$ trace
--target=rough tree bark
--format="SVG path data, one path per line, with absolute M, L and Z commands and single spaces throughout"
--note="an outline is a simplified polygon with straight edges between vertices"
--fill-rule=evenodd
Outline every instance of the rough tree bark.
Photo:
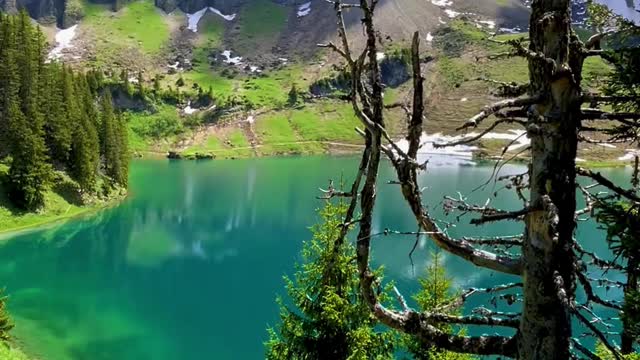
M 524 302 L 518 342 L 519 359 L 570 359 L 571 326 L 569 305 L 574 297 L 573 252 L 571 248 L 575 226 L 576 194 L 575 160 L 577 151 L 581 92 L 579 79 L 569 66 L 570 58 L 569 44 L 571 35 L 570 0 L 537 0 L 532 3 L 532 13 L 530 23 L 530 51 L 552 61 L 545 61 L 533 56 L 529 56 L 530 94 L 543 94 L 542 101 L 530 109 L 528 129 L 528 135 L 531 140 L 530 191 L 531 212 L 525 218 L 526 227 L 523 251 Z

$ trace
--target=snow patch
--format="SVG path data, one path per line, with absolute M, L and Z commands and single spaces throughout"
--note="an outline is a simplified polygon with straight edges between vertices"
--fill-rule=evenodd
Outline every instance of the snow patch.
M 453 5 L 453 1 L 449 0 L 431 0 L 431 3 L 436 6 L 443 7 L 445 7 Z
M 310 14 L 311 10 L 311 2 L 308 2 L 303 4 L 298 7 L 297 16 L 298 18 L 303 17 L 304 17 Z
M 225 63 L 230 64 L 238 65 L 241 64 L 242 59 L 243 58 L 238 56 L 236 57 L 231 57 L 231 52 L 230 50 L 226 50 L 222 52 L 222 56 L 226 58 L 224 61 Z
M 530 139 L 526 135 L 526 131 L 522 130 L 509 130 L 509 133 L 497 133 L 491 132 L 485 135 L 483 138 L 490 139 L 507 140 L 514 141 L 514 144 L 509 146 L 508 151 L 516 150 L 530 145 Z M 470 133 L 469 136 L 477 136 L 478 134 L 474 133 Z
M 235 19 L 236 15 L 234 12 L 234 14 L 226 15 L 224 14 L 219 10 L 213 7 L 209 7 L 208 9 L 212 12 L 218 15 L 224 19 L 228 21 L 231 21 Z
M 198 24 L 200 20 L 204 15 L 208 9 L 207 6 L 199 11 L 196 12 L 192 14 L 186 14 L 188 21 L 188 29 L 195 33 L 198 29 Z
M 73 47 L 71 43 L 74 38 L 76 34 L 77 24 L 66 29 L 58 29 L 58 30 L 55 36 L 55 40 L 57 45 L 51 51 L 48 55 L 48 60 L 57 59 L 61 59 L 63 50 Z
M 186 14 L 188 21 L 188 29 L 195 33 L 198 29 L 198 24 L 201 19 L 206 13 L 208 10 L 220 16 L 227 21 L 231 21 L 235 19 L 236 14 L 226 15 L 217 9 L 212 7 L 206 7 L 192 14 Z
M 626 153 L 624 156 L 618 158 L 618 160 L 623 161 L 627 161 L 634 160 L 636 156 L 640 156 L 640 150 L 636 150 L 628 149 L 627 148 Z
M 435 144 L 444 144 L 480 135 L 477 133 L 472 133 L 462 136 L 449 136 L 438 133 L 431 135 L 423 133 L 420 140 L 421 144 L 418 152 L 421 156 L 421 160 L 429 160 L 430 164 L 443 165 L 445 164 L 470 165 L 474 164 L 472 160 L 474 151 L 478 150 L 478 147 L 469 145 L 459 145 L 447 147 L 436 147 Z M 487 134 L 482 138 L 489 139 L 507 140 L 515 142 L 507 148 L 510 152 L 530 145 L 530 141 L 526 136 L 526 132 L 521 130 L 510 130 L 506 133 L 498 133 L 492 132 Z M 408 142 L 405 138 L 397 142 L 398 147 L 403 151 L 408 151 Z
M 498 29 L 500 33 L 504 33 L 515 34 L 522 33 L 522 29 L 519 27 L 517 27 L 511 28 L 502 27 Z
M 473 151 L 479 149 L 475 146 L 463 145 L 441 148 L 436 148 L 433 144 L 447 143 L 461 138 L 457 136 L 448 136 L 438 133 L 431 135 L 423 133 L 420 140 L 421 144 L 420 148 L 418 152 L 422 158 L 428 159 L 431 165 L 459 164 L 472 164 Z M 408 151 L 408 142 L 405 138 L 397 142 L 398 147 L 404 152 Z
M 431 33 L 430 31 L 428 34 L 427 32 L 426 41 L 431 42 L 433 41 L 434 37 Z
M 194 108 L 191 107 L 191 103 L 189 100 L 187 107 L 186 106 L 183 110 L 185 114 L 190 115 L 198 111 L 198 109 Z
M 461 14 L 461 13 L 455 11 L 451 9 L 445 9 L 444 11 L 449 18 L 454 18 Z
M 478 23 L 486 26 L 491 29 L 493 29 L 497 26 L 496 25 L 495 21 L 489 20 L 478 20 Z

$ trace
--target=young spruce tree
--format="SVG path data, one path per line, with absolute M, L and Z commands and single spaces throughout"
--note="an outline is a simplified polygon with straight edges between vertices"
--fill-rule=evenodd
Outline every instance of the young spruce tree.
M 453 290 L 453 284 L 452 279 L 448 277 L 442 263 L 441 253 L 436 252 L 431 254 L 431 261 L 426 270 L 426 275 L 419 280 L 421 289 L 418 293 L 414 295 L 414 299 L 418 305 L 420 310 L 424 312 L 437 312 L 447 308 L 446 313 L 453 315 L 461 315 L 461 310 L 460 305 L 456 304 L 456 300 L 460 297 Z M 415 360 L 470 360 L 475 358 L 472 355 L 466 354 L 460 354 L 427 346 L 414 337 L 404 335 L 403 338 L 403 344 Z M 456 331 L 450 324 L 439 324 L 435 327 L 447 333 L 452 333 Z
M 352 360 L 389 359 L 393 358 L 394 338 L 390 332 L 380 332 L 375 329 L 376 322 L 366 305 L 360 298 L 359 282 L 357 270 L 352 266 L 355 256 L 355 247 L 348 242 L 344 243 L 334 259 L 333 245 L 340 232 L 341 221 L 346 211 L 346 205 L 342 203 L 333 204 L 327 201 L 326 206 L 319 211 L 321 222 L 312 227 L 313 239 L 304 243 L 302 254 L 303 262 L 297 266 L 298 270 L 293 279 L 285 277 L 288 299 L 278 298 L 281 322 L 277 327 L 269 329 L 270 340 L 266 344 L 266 358 L 270 360 L 295 359 L 299 360 L 330 359 L 335 360 L 348 359 Z

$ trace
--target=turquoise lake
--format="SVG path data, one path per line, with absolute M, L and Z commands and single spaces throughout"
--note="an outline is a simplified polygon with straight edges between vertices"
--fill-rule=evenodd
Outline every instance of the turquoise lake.
M 224 161 L 183 162 L 141 160 L 133 162 L 131 170 L 131 196 L 119 206 L 90 216 L 32 232 L 6 237 L 0 242 L 0 282 L 10 297 L 9 307 L 16 324 L 14 334 L 28 352 L 47 360 L 141 360 L 262 359 L 267 326 L 276 324 L 279 315 L 274 297 L 284 293 L 282 276 L 293 272 L 303 241 L 311 237 L 308 228 L 318 219 L 314 210 L 322 206 L 318 188 L 327 186 L 329 180 L 351 182 L 359 160 L 352 157 L 310 157 Z M 447 163 L 431 167 L 422 178 L 428 205 L 445 220 L 455 222 L 455 218 L 442 215 L 440 204 L 444 195 L 471 194 L 469 199 L 482 203 L 502 186 L 491 183 L 482 191 L 470 192 L 492 174 L 493 166 L 463 166 Z M 407 299 L 417 288 L 416 277 L 422 274 L 433 247 L 425 238 L 421 240 L 411 262 L 408 255 L 416 239 L 410 236 L 381 236 L 373 239 L 375 263 L 384 265 L 386 279 L 393 280 Z M 416 226 L 396 185 L 385 184 L 394 179 L 392 169 L 385 163 L 380 179 L 378 204 L 374 224 L 375 230 L 416 231 Z M 514 280 L 510 277 L 478 269 L 454 257 L 444 255 L 444 263 L 448 273 L 459 287 L 483 287 Z M 472 236 L 517 234 L 522 230 L 519 224 L 509 222 L 489 227 L 470 226 L 466 217 L 448 231 L 455 236 Z M 602 232 L 592 222 L 582 222 L 577 236 L 585 246 L 607 254 Z M 522 206 L 509 191 L 500 191 L 492 203 L 497 207 L 516 210 Z M 605 171 L 620 183 L 627 183 L 629 170 L 618 169 Z M 487 305 L 488 298 L 479 297 L 470 302 L 468 306 Z M 503 168 L 502 174 L 522 172 L 521 166 Z

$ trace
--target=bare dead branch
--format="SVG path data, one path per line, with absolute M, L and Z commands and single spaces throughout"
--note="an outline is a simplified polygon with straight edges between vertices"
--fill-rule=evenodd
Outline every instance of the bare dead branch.
M 439 148 L 456 146 L 460 145 L 469 144 L 478 140 L 479 140 L 492 131 L 498 126 L 502 124 L 511 124 L 515 123 L 526 127 L 526 121 L 520 120 L 513 118 L 504 118 L 494 121 L 493 124 L 479 134 L 467 137 L 461 138 L 461 139 L 446 143 L 435 143 L 432 145 L 436 148 Z
M 462 324 L 474 323 L 478 322 L 482 325 L 494 325 L 493 322 L 504 324 L 514 322 L 509 319 L 501 319 L 485 320 L 480 317 L 458 317 L 445 315 L 441 317 L 412 311 L 400 313 L 388 310 L 378 302 L 373 310 L 375 314 L 385 325 L 415 337 L 427 346 L 432 346 L 457 352 L 484 355 L 500 355 L 514 357 L 516 350 L 516 337 L 484 336 L 470 337 L 446 334 L 431 324 L 435 321 L 453 323 L 457 321 Z
M 509 247 L 518 246 L 522 246 L 523 240 L 524 235 L 519 235 L 504 237 L 479 238 L 462 237 L 462 239 L 472 244 L 483 246 L 504 246 Z
M 640 126 L 631 120 L 640 120 L 640 113 L 609 112 L 598 109 L 587 108 L 583 108 L 581 111 L 581 116 L 583 120 L 613 120 L 618 121 L 622 123 L 627 124 L 634 126 Z
M 598 296 L 593 290 L 593 288 L 590 282 L 584 273 L 580 270 L 576 271 L 576 275 L 579 281 L 582 285 L 584 290 L 587 297 L 587 302 L 593 302 L 598 304 L 609 308 L 618 310 L 622 310 L 622 306 L 613 302 L 605 300 Z
M 405 311 L 410 311 L 410 310 L 404 297 L 399 291 L 396 286 L 393 286 L 394 291 L 396 295 L 396 297 L 404 312 Z
M 463 305 L 466 300 L 471 296 L 477 294 L 486 293 L 490 293 L 499 292 L 523 286 L 523 283 L 510 283 L 500 285 L 490 288 L 471 288 L 465 291 L 455 300 L 448 304 L 443 306 L 436 309 L 436 311 L 443 312 L 454 308 L 458 308 Z
M 622 358 L 615 346 L 611 344 L 605 334 L 604 334 L 583 315 L 581 314 L 579 310 L 572 306 L 571 312 L 600 340 L 603 344 L 613 355 L 617 360 L 622 360 Z
M 634 190 L 624 189 L 616 185 L 610 180 L 598 172 L 579 167 L 577 167 L 576 170 L 577 174 L 581 176 L 588 177 L 617 194 L 618 195 L 640 204 L 640 197 L 636 194 Z
M 530 84 L 519 84 L 515 82 L 505 82 L 487 78 L 485 77 L 480 77 L 475 80 L 487 82 L 498 86 L 497 93 L 498 96 L 507 97 L 518 97 L 523 95 L 527 93 L 530 88 Z
M 503 109 L 517 107 L 522 107 L 534 105 L 540 102 L 543 97 L 539 95 L 530 97 L 513 99 L 509 99 L 497 102 L 484 108 L 482 112 L 479 113 L 470 119 L 463 125 L 457 129 L 459 131 L 471 127 L 476 127 L 484 120 L 490 116 Z

